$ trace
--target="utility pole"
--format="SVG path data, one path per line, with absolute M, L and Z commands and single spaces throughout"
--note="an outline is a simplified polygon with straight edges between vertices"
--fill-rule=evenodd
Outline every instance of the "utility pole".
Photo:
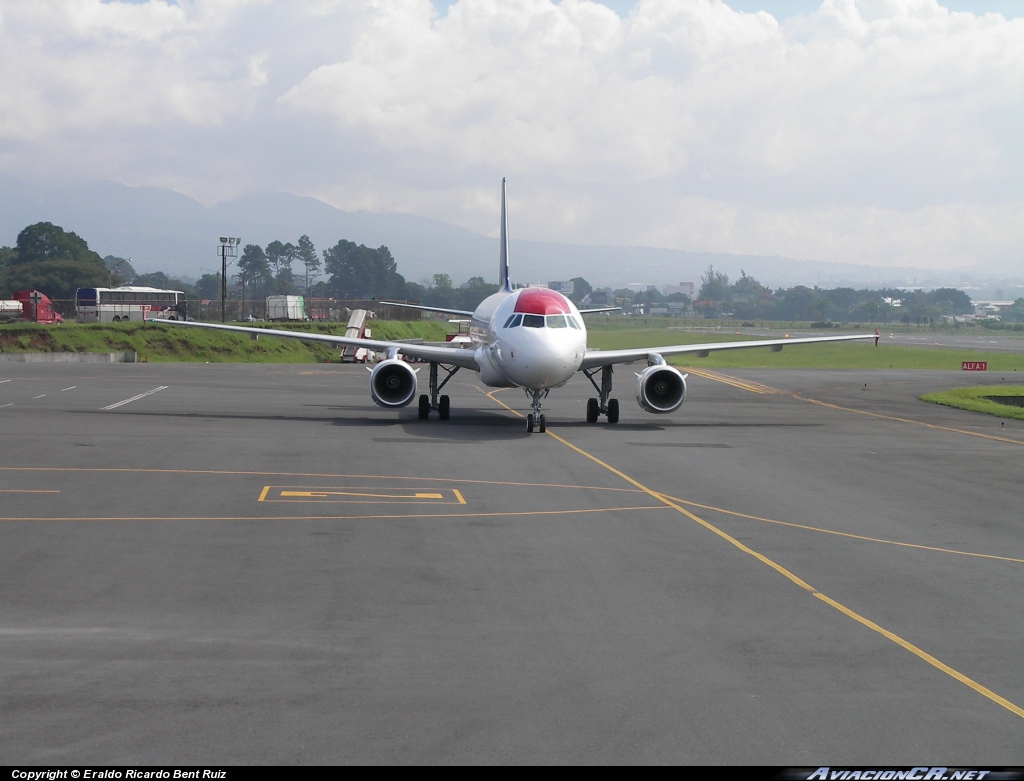
M 108 287 L 112 287 L 112 279 L 113 271 L 120 265 L 126 262 L 131 262 L 132 258 L 120 260 L 110 266 L 109 270 L 109 276 Z
M 226 307 L 227 287 L 226 274 L 228 257 L 234 258 L 237 257 L 237 249 L 240 245 L 242 239 L 231 237 L 220 237 L 220 242 L 219 246 L 222 263 L 221 274 L 221 323 L 226 322 Z

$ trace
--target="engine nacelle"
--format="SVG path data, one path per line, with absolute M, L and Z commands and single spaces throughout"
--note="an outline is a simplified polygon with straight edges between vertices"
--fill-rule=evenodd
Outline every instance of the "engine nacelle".
M 406 406 L 415 398 L 417 387 L 416 373 L 405 361 L 395 358 L 378 362 L 370 374 L 370 387 L 372 399 L 377 405 L 388 408 L 397 408 Z
M 650 365 L 637 375 L 636 396 L 639 406 L 644 410 L 651 413 L 670 413 L 679 408 L 684 401 L 686 390 L 685 376 L 675 368 L 666 364 Z

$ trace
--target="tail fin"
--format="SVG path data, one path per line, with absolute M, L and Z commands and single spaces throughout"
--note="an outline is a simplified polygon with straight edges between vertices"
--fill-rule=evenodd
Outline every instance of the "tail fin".
M 499 272 L 499 288 L 504 291 L 511 291 L 509 272 L 508 249 L 507 222 L 506 199 L 506 182 L 503 177 L 502 184 L 501 208 L 500 247 Z

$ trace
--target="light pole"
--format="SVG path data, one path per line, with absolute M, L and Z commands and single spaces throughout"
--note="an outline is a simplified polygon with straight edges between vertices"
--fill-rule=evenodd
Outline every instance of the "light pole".
M 108 287 L 112 287 L 112 278 L 113 270 L 118 266 L 126 262 L 130 263 L 133 258 L 128 258 L 126 259 L 122 259 L 111 265 L 109 269 L 109 274 Z
M 226 322 L 226 302 L 227 284 L 226 280 L 227 260 L 228 257 L 234 258 L 237 257 L 237 250 L 240 245 L 241 239 L 232 237 L 220 237 L 220 242 L 219 246 L 222 263 L 221 276 L 221 319 L 222 323 Z

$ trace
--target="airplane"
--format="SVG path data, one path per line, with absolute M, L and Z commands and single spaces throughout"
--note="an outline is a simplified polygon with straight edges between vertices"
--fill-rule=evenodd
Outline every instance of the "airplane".
M 879 334 L 828 336 L 711 343 L 611 350 L 588 348 L 584 314 L 617 310 L 617 306 L 580 310 L 571 300 L 555 290 L 537 287 L 513 288 L 510 277 L 505 179 L 502 183 L 498 291 L 482 301 L 474 311 L 385 302 L 381 303 L 471 318 L 471 347 L 441 346 L 179 320 L 149 320 L 165 326 L 205 328 L 366 348 L 386 355 L 370 371 L 370 392 L 372 400 L 381 407 L 398 409 L 411 404 L 418 394 L 417 371 L 399 356 L 429 362 L 428 394 L 418 395 L 418 418 L 425 421 L 435 411 L 441 421 L 450 418 L 450 397 L 440 393 L 456 373 L 464 368 L 478 373 L 481 382 L 488 387 L 522 387 L 531 399 L 531 411 L 526 418 L 526 432 L 546 432 L 547 421 L 541 403 L 551 390 L 565 385 L 578 371 L 583 373 L 598 395 L 587 400 L 586 421 L 595 424 L 602 415 L 612 425 L 621 417 L 618 399 L 612 396 L 613 366 L 646 360 L 646 367 L 635 373 L 635 396 L 640 407 L 648 413 L 661 414 L 675 412 L 685 400 L 687 375 L 667 363 L 665 357 L 689 354 L 702 358 L 715 351 L 768 347 L 774 353 L 789 345 L 874 339 L 877 347 Z

